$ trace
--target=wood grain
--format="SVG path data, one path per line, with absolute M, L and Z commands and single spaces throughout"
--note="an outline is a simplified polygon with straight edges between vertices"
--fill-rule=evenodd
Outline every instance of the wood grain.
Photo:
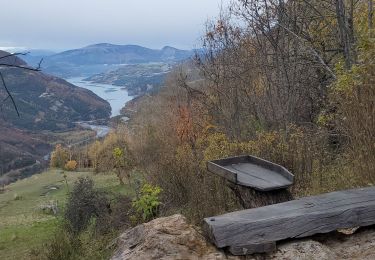
M 285 189 L 293 184 L 294 176 L 286 168 L 266 160 L 253 156 L 246 155 L 244 156 L 239 156 L 221 159 L 208 162 L 207 167 L 209 171 L 222 177 L 235 184 L 255 189 L 261 191 L 269 191 L 281 189 Z
M 219 216 L 204 219 L 206 233 L 213 243 L 219 248 L 224 248 L 228 247 L 233 254 L 248 254 L 266 252 L 272 250 L 272 243 L 289 238 L 297 238 L 310 236 L 319 233 L 325 233 L 344 228 L 350 228 L 360 226 L 366 226 L 375 224 L 375 187 L 341 191 L 303 198 L 286 202 L 263 207 L 234 212 Z

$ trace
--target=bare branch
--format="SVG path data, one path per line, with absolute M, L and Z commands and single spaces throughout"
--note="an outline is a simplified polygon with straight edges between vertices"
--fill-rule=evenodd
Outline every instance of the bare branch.
M 35 68 L 22 66 L 21 65 L 7 64 L 0 63 L 0 67 L 2 66 L 6 67 L 17 68 L 33 71 L 40 71 L 40 67 Z
M 36 68 L 28 67 L 20 65 L 4 63 L 0 63 L 0 68 L 2 67 L 17 68 L 25 70 L 34 71 L 40 71 L 42 61 L 44 60 L 42 59 L 41 59 Z M 17 113 L 18 117 L 20 117 L 20 115 L 14 99 L 7 86 L 3 75 L 0 70 L 0 75 L 2 83 L 6 92 L 8 96 L 2 101 L 3 105 L 6 100 L 11 99 L 13 105 Z M 4 56 L 0 57 L 0 60 L 5 59 L 11 57 L 15 57 L 18 55 L 26 55 L 30 52 L 27 52 L 23 53 L 16 53 L 8 54 Z
M 315 49 L 310 46 L 303 45 L 305 46 L 310 50 L 323 66 L 331 75 L 335 80 L 336 78 L 336 76 L 332 70 L 325 62 L 323 59 Z M 300 41 L 303 43 L 305 43 L 304 39 L 299 36 L 295 33 L 286 27 L 282 25 L 279 23 L 277 23 L 277 25 L 293 35 L 294 36 Z
M 8 96 L 4 101 L 8 99 L 9 98 L 10 98 L 15 109 L 17 113 L 18 117 L 20 117 L 20 115 L 14 99 L 9 90 L 8 89 L 3 76 L 2 72 L 0 70 L 0 77 L 2 81 L 2 83 L 8 95 Z

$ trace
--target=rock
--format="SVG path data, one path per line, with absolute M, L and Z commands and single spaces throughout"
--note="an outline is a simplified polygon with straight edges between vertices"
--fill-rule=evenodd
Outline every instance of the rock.
M 138 226 L 128 230 L 119 237 L 117 250 L 111 259 L 114 260 L 137 259 L 161 259 L 165 260 L 180 259 L 190 259 L 215 260 L 228 259 L 224 253 L 219 251 L 206 241 L 204 237 L 192 226 L 188 224 L 185 218 L 181 215 L 173 215 L 173 216 L 156 219 L 150 222 Z M 239 258 L 230 258 L 234 260 Z
M 345 234 L 341 232 L 318 235 L 312 239 L 318 239 L 320 242 L 311 239 L 297 240 L 283 244 L 278 245 L 278 251 L 266 257 L 268 259 L 298 260 L 309 259 L 316 260 L 341 259 L 360 260 L 375 259 L 375 230 L 373 226 L 368 228 L 360 228 L 357 233 L 347 232 Z
M 309 259 L 314 260 L 355 259 L 359 260 L 371 259 L 375 259 L 375 227 L 362 228 L 352 235 L 347 235 L 338 232 L 318 235 L 308 239 L 299 239 L 288 242 L 278 243 L 276 252 L 267 254 L 239 257 L 228 255 L 224 252 L 217 249 L 212 245 L 198 232 L 196 227 L 189 225 L 184 217 L 180 215 L 173 215 L 173 216 L 156 219 L 148 223 L 143 224 L 128 230 L 119 237 L 118 242 L 118 247 L 111 260 L 139 259 L 144 260 L 160 259 L 165 260 L 179 259 L 190 260 L 200 259 L 205 260 L 257 260 L 261 259 L 294 260 L 302 260 Z
M 362 228 L 352 235 L 342 235 L 337 238 L 331 236 L 328 240 L 324 242 L 327 246 L 331 248 L 334 253 L 338 256 L 337 259 L 364 260 L 371 259 L 375 259 L 375 230 L 374 226 L 369 228 Z
M 310 240 L 301 240 L 297 241 L 291 242 L 279 246 L 277 251 L 269 256 L 270 259 L 288 259 L 299 260 L 312 259 L 327 260 L 331 260 L 338 259 L 335 253 L 331 251 L 331 249 L 324 245 L 316 241 Z
M 360 227 L 354 227 L 354 228 L 338 229 L 337 232 L 347 235 L 351 235 L 355 233 Z

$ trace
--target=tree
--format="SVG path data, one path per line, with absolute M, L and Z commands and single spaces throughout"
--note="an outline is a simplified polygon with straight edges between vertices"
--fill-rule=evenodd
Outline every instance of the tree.
M 115 160 L 115 164 L 113 166 L 115 170 L 117 176 L 119 180 L 121 185 L 124 185 L 123 178 L 124 173 L 127 176 L 128 184 L 130 184 L 130 172 L 132 165 L 131 160 L 128 158 L 125 150 L 119 147 L 115 147 L 113 150 L 113 156 Z
M 69 159 L 69 154 L 68 150 L 64 148 L 61 144 L 57 144 L 55 147 L 54 151 L 51 153 L 50 166 L 63 169 L 68 161 Z

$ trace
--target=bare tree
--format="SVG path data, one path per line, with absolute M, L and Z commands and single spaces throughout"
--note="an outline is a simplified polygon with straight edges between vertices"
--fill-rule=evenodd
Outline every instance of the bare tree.
M 373 0 L 368 0 L 368 23 L 369 29 L 372 29 L 373 27 Z

